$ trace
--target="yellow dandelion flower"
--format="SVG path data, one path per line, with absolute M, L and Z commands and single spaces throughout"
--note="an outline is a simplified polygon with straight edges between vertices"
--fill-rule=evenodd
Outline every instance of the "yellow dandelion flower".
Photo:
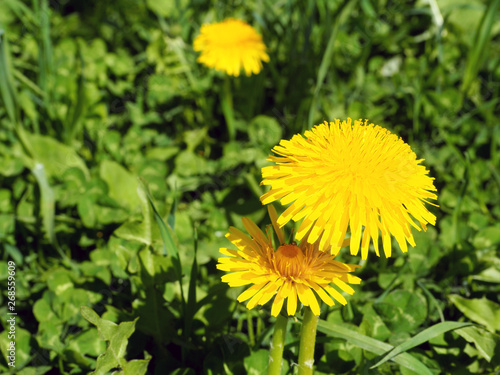
M 279 156 L 272 156 L 268 159 L 277 165 L 262 168 L 263 185 L 270 185 L 271 189 L 261 197 L 262 204 L 266 204 L 278 200 L 284 205 L 291 204 L 278 219 L 278 225 L 283 227 L 289 220 L 297 221 L 304 218 L 296 234 L 296 239 L 301 239 L 309 232 L 308 241 L 312 243 L 319 240 L 321 249 L 329 250 L 336 255 L 342 246 L 349 225 L 351 234 L 350 241 L 351 254 L 356 255 L 361 247 L 362 258 L 366 260 L 371 239 L 379 256 L 378 239 L 380 229 L 385 256 L 391 256 L 391 234 L 395 237 L 403 252 L 407 252 L 407 242 L 415 246 L 410 225 L 421 230 L 411 217 L 418 221 L 425 231 L 427 222 L 434 225 L 436 217 L 426 209 L 424 203 L 438 197 L 430 191 L 436 191 L 433 182 L 427 171 L 408 144 L 387 130 L 373 124 L 366 125 L 369 120 L 352 122 L 350 118 L 346 121 L 326 122 L 305 133 L 305 138 L 300 135 L 293 136 L 291 140 L 283 140 L 272 150 Z
M 349 294 L 353 294 L 354 290 L 349 284 L 359 284 L 361 280 L 357 277 L 350 274 L 357 266 L 342 263 L 333 259 L 332 255 L 327 252 L 319 251 L 317 243 L 311 244 L 304 240 L 299 245 L 285 243 L 285 237 L 283 229 L 276 224 L 277 214 L 273 206 L 268 206 L 272 223 L 281 245 L 275 251 L 272 241 L 273 232 L 269 226 L 265 235 L 249 218 L 243 218 L 243 224 L 250 235 L 250 237 L 232 226 L 226 236 L 239 250 L 221 248 L 220 252 L 230 257 L 219 258 L 217 268 L 223 271 L 233 272 L 222 276 L 222 281 L 228 283 L 232 287 L 254 284 L 238 296 L 239 303 L 248 300 L 247 308 L 251 309 L 258 305 L 264 305 L 275 296 L 271 310 L 271 315 L 277 316 L 280 312 L 286 299 L 288 315 L 294 315 L 299 301 L 305 306 L 309 306 L 315 315 L 321 314 L 317 296 L 329 306 L 334 305 L 334 299 L 344 305 L 348 302 L 341 293 L 330 285 L 332 283 Z
M 197 61 L 211 68 L 227 73 L 228 75 L 239 76 L 242 67 L 248 77 L 252 74 L 258 74 L 262 68 L 262 61 L 269 62 L 269 57 L 266 52 L 266 47 L 262 40 L 261 35 L 251 26 L 242 20 L 232 19 L 228 19 L 222 22 L 204 25 L 201 27 L 200 34 L 194 39 L 194 50 L 202 52 Z

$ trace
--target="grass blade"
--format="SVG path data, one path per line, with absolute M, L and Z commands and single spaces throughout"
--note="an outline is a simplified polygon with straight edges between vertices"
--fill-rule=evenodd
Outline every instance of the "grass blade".
M 424 330 L 405 342 L 395 347 L 388 352 L 381 360 L 370 368 L 373 369 L 377 367 L 398 355 L 423 343 L 428 341 L 433 338 L 443 333 L 453 330 L 466 327 L 472 325 L 472 323 L 448 322 L 443 322 L 435 325 Z
M 48 86 L 49 78 L 52 74 L 53 61 L 52 60 L 52 45 L 50 37 L 50 12 L 48 2 L 48 0 L 40 0 L 40 5 L 37 10 L 37 17 L 40 23 L 39 58 L 39 86 L 45 93 L 49 94 L 49 88 Z M 48 95 L 47 101 L 47 109 L 51 95 Z
M 188 340 L 191 335 L 192 324 L 197 307 L 196 304 L 197 295 L 196 294 L 196 283 L 198 275 L 197 255 L 198 239 L 197 230 L 195 226 L 194 231 L 194 253 L 193 260 L 190 275 L 187 304 L 186 305 L 186 313 L 184 314 L 185 318 L 184 335 Z
M 65 129 L 66 133 L 66 143 L 69 145 L 78 132 L 79 129 L 82 122 L 81 120 L 84 116 L 86 107 L 86 81 L 84 71 L 84 60 L 81 49 L 80 45 L 78 45 L 78 53 L 80 68 L 80 73 L 78 79 L 77 85 L 77 89 L 76 102 L 72 103 L 72 108 L 68 112 Z
M 158 212 L 154 204 L 153 198 L 148 188 L 145 180 L 139 177 L 139 188 L 143 189 L 147 197 L 152 208 L 155 220 L 160 230 L 160 233 L 164 243 L 164 255 L 167 256 L 169 250 L 172 261 L 177 278 L 180 284 L 182 304 L 183 306 L 183 311 L 185 311 L 185 307 L 186 303 L 182 286 L 182 267 L 178 252 L 172 235 L 171 230 L 164 221 L 160 214 Z
M 492 28 L 497 19 L 497 11 L 500 4 L 500 0 L 491 0 L 487 7 L 475 34 L 473 45 L 468 55 L 467 62 L 461 88 L 462 93 L 467 94 L 469 89 L 479 70 L 491 35 Z
M 391 345 L 361 334 L 353 330 L 322 320 L 318 321 L 318 330 L 330 336 L 343 339 L 363 349 L 379 355 L 382 355 L 395 348 Z M 402 353 L 391 359 L 395 362 L 404 367 L 423 375 L 432 375 L 433 373 L 421 362 L 414 357 L 407 353 Z
M 10 120 L 13 124 L 17 124 L 19 117 L 19 107 L 17 103 L 17 97 L 13 82 L 13 76 L 11 72 L 10 56 L 5 33 L 3 29 L 0 29 L 0 94 Z
M 331 23 L 334 25 L 329 39 L 319 68 L 314 92 L 309 111 L 307 126 L 309 128 L 313 125 L 314 115 L 317 99 L 327 73 L 333 58 L 334 46 L 340 25 L 342 24 L 347 15 L 352 13 L 352 8 L 356 5 L 357 1 L 345 1 L 338 15 Z
M 38 183 L 40 190 L 41 201 L 40 210 L 41 210 L 43 226 L 45 230 L 47 236 L 51 244 L 56 244 L 56 240 L 54 227 L 55 209 L 55 199 L 54 192 L 50 186 L 45 171 L 44 165 L 40 163 L 35 163 L 34 168 L 31 170 L 36 179 Z

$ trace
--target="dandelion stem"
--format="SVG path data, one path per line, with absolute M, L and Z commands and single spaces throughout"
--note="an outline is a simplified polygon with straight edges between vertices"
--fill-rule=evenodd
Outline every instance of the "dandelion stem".
M 275 325 L 274 330 L 270 351 L 268 371 L 268 375 L 280 375 L 282 366 L 282 359 L 285 341 L 288 318 L 281 315 L 278 315 Z
M 221 101 L 222 111 L 225 119 L 229 137 L 231 141 L 235 139 L 236 131 L 234 121 L 233 100 L 231 86 L 231 82 L 230 77 L 226 74 L 223 87 L 221 94 Z
M 251 311 L 249 310 L 247 310 L 247 324 L 249 341 L 251 346 L 255 345 L 254 331 L 254 327 L 252 318 Z
M 313 375 L 314 355 L 317 327 L 319 317 L 314 315 L 309 307 L 305 307 L 305 312 L 303 318 L 300 336 L 299 358 L 298 369 L 298 375 Z

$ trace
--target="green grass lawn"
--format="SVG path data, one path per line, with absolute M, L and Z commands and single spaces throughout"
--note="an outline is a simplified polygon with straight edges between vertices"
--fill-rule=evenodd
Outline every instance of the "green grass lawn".
M 500 0 L 343 0 L 250 0 L 246 1 L 158 0 L 134 1 L 0 0 L 0 325 L 0 372 L 25 375 L 110 373 L 114 370 L 124 374 L 266 374 L 274 321 L 269 305 L 249 310 L 235 299 L 246 288 L 228 288 L 216 267 L 220 247 L 231 247 L 225 235 L 231 225 L 243 230 L 241 217 L 249 217 L 262 228 L 271 222 L 259 198 L 268 188 L 261 185 L 261 168 L 272 164 L 266 160 L 275 144 L 315 125 L 338 118 L 368 119 L 403 138 L 430 172 L 438 193 L 437 206 L 426 206 L 437 218 L 437 224 L 419 232 L 413 230 L 417 246 L 403 254 L 394 239 L 392 258 L 378 257 L 371 250 L 367 261 L 343 248 L 337 260 L 362 266 L 354 273 L 362 279 L 346 305 L 322 306 L 314 356 L 315 374 L 497 374 L 500 370 Z M 262 35 L 270 60 L 258 75 L 230 77 L 198 63 L 192 44 L 202 25 L 231 17 L 245 20 Z M 289 320 L 284 349 L 282 374 L 296 374 L 302 313 Z M 9 356 L 11 317 L 15 310 L 15 364 Z M 14 300 L 7 286 L 15 279 Z M 276 203 L 278 213 L 287 208 Z

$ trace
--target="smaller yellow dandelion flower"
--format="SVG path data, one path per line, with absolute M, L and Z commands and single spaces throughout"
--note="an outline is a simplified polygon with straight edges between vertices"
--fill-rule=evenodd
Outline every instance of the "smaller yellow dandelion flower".
M 294 244 L 286 244 L 283 229 L 276 224 L 277 214 L 273 206 L 268 206 L 272 223 L 281 244 L 275 251 L 272 242 L 273 231 L 269 227 L 266 235 L 249 218 L 243 218 L 243 224 L 250 235 L 250 237 L 232 226 L 226 236 L 239 250 L 221 248 L 220 252 L 228 256 L 219 259 L 217 268 L 223 271 L 233 272 L 222 276 L 222 281 L 228 283 L 230 287 L 236 287 L 254 284 L 238 296 L 239 303 L 248 300 L 247 308 L 251 309 L 258 305 L 264 305 L 274 297 L 270 315 L 277 316 L 280 312 L 286 299 L 288 315 L 295 315 L 299 301 L 305 306 L 309 306 L 315 315 L 320 315 L 320 308 L 317 296 L 328 305 L 332 306 L 335 300 L 344 305 L 348 302 L 341 293 L 329 284 L 333 284 L 348 294 L 353 294 L 354 290 L 349 284 L 359 284 L 361 280 L 357 277 L 350 274 L 359 266 L 346 264 L 336 261 L 331 254 L 318 249 L 318 242 L 311 244 L 304 240 L 298 245 Z
M 197 61 L 211 68 L 227 73 L 228 75 L 239 76 L 241 69 L 243 69 L 248 77 L 252 74 L 258 74 L 262 68 L 262 61 L 269 62 L 269 57 L 266 52 L 266 47 L 262 40 L 261 35 L 251 26 L 243 21 L 235 19 L 228 19 L 222 22 L 203 25 L 198 36 L 194 39 L 194 50 L 202 52 Z
M 291 220 L 303 220 L 296 234 L 298 240 L 308 235 L 308 242 L 320 241 L 320 249 L 330 249 L 335 255 L 341 249 L 349 225 L 351 234 L 350 241 L 351 254 L 356 255 L 361 247 L 362 258 L 366 260 L 371 240 L 379 256 L 378 241 L 380 230 L 386 257 L 391 256 L 391 234 L 395 237 L 403 252 L 407 252 L 407 242 L 415 246 L 410 226 L 421 230 L 411 217 L 417 220 L 425 231 L 427 223 L 435 224 L 436 217 L 426 209 L 425 203 L 437 199 L 433 179 L 407 143 L 384 128 L 360 120 L 353 123 L 350 118 L 346 121 L 326 122 L 305 133 L 305 138 L 301 135 L 294 135 L 291 140 L 283 140 L 272 150 L 279 156 L 269 156 L 276 165 L 262 168 L 263 185 L 270 185 L 272 189 L 261 197 L 262 204 L 268 204 L 278 199 L 284 205 L 292 203 L 278 219 L 278 223 L 281 227 Z

